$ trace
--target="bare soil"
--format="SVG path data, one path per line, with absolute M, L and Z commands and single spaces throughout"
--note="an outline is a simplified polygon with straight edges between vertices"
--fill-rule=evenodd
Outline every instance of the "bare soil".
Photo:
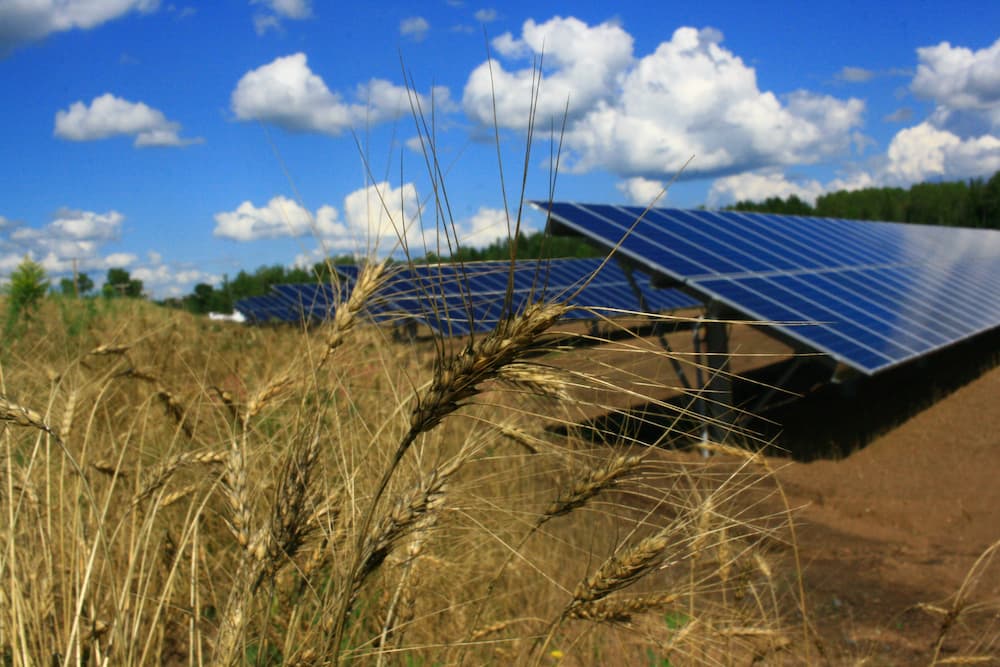
M 948 609 L 976 559 L 1000 537 L 1000 367 L 995 367 L 841 460 L 816 460 L 806 463 L 773 457 L 779 478 L 797 511 L 800 554 L 814 625 L 832 662 L 849 664 L 864 658 L 871 664 L 898 665 L 928 664 L 944 617 L 920 606 L 926 602 Z M 1000 595 L 1000 567 L 986 568 L 967 603 L 992 602 L 992 613 L 966 613 L 945 636 L 941 657 L 993 656 L 994 664 L 1000 664 L 1000 618 L 996 617 Z
M 972 579 L 967 579 L 978 558 L 1000 539 L 1000 332 L 986 335 L 873 378 L 856 377 L 831 385 L 832 367 L 801 358 L 754 327 L 734 325 L 731 332 L 732 371 L 748 379 L 734 383 L 734 401 L 761 416 L 744 424 L 756 437 L 733 439 L 757 448 L 766 443 L 767 458 L 795 511 L 798 549 L 809 614 L 815 633 L 808 662 L 837 665 L 928 665 L 936 658 L 944 664 L 1000 664 L 1000 553 Z M 678 376 L 664 360 L 660 369 L 651 369 L 649 357 L 625 354 L 615 364 L 626 379 L 640 362 L 667 387 L 661 400 L 683 401 Z M 681 355 L 692 353 L 691 332 L 669 335 L 670 346 Z M 799 395 L 766 393 L 766 384 L 780 380 Z M 632 405 L 630 409 L 647 425 L 656 408 Z M 963 613 L 948 617 L 964 584 Z M 651 443 L 657 436 L 654 428 L 637 436 Z M 626 424 L 599 423 L 599 428 L 627 429 Z M 784 369 L 798 362 L 798 372 L 785 377 Z M 671 412 L 661 423 L 676 429 Z M 785 553 L 789 572 L 794 561 L 790 551 Z

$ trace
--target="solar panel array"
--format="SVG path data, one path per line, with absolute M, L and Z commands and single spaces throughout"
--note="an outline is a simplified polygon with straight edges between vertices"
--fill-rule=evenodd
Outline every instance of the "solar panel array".
M 518 261 L 513 272 L 512 304 L 504 309 L 511 263 L 505 261 L 403 266 L 393 268 L 385 285 L 366 306 L 372 319 L 383 322 L 409 320 L 424 324 L 445 335 L 463 335 L 491 330 L 509 309 L 520 310 L 529 300 L 573 298 L 570 305 L 579 307 L 568 314 L 568 318 L 592 319 L 595 313 L 581 308 L 607 309 L 610 317 L 616 312 L 665 312 L 698 305 L 698 301 L 680 291 L 652 289 L 649 275 L 639 271 L 628 272 L 615 262 L 609 262 L 599 270 L 601 258 Z M 346 294 L 337 299 L 330 284 L 274 285 L 271 296 L 242 300 L 235 306 L 253 321 L 297 321 L 303 318 L 321 320 L 330 317 L 335 306 Z M 357 278 L 358 266 L 336 266 L 346 290 Z
M 696 211 L 566 203 L 533 202 L 556 224 L 608 248 L 622 241 L 620 252 L 641 266 L 750 317 L 773 324 L 782 333 L 866 374 L 874 374 L 1000 325 L 1000 231 L 738 212 Z

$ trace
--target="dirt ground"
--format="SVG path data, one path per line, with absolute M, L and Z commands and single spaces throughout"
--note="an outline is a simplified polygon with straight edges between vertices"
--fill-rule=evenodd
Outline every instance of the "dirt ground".
M 1000 367 L 996 367 L 928 407 L 864 447 L 839 460 L 815 460 L 807 463 L 771 458 L 798 517 L 798 536 L 806 589 L 816 629 L 832 662 L 845 665 L 867 658 L 867 664 L 890 665 L 928 664 L 944 617 L 918 606 L 925 602 L 948 608 L 977 558 L 1000 537 Z M 993 563 L 970 590 L 967 604 L 991 603 L 992 610 L 960 616 L 944 640 L 941 658 L 992 657 L 992 661 L 979 664 L 1000 664 L 1000 564 Z
M 875 378 L 829 385 L 830 366 L 809 367 L 813 359 L 789 381 L 802 398 L 779 394 L 767 397 L 773 408 L 760 410 L 764 418 L 748 424 L 768 446 L 768 458 L 795 511 L 798 545 L 809 612 L 816 634 L 815 663 L 837 665 L 930 665 L 942 627 L 947 627 L 937 658 L 944 664 L 1000 664 L 1000 553 L 972 579 L 965 582 L 977 559 L 1000 539 L 1000 365 L 996 365 L 1000 343 L 1000 331 Z M 733 372 L 765 382 L 782 375 L 781 365 L 794 362 L 787 349 L 755 328 L 736 325 L 732 329 Z M 751 406 L 760 393 L 758 384 L 736 383 L 734 401 Z M 681 386 L 668 364 L 652 370 L 647 356 L 640 362 L 667 385 Z M 669 337 L 672 348 L 682 355 L 691 351 L 691 332 L 680 332 Z M 623 379 L 634 371 L 635 354 L 603 360 L 622 369 Z M 951 608 L 964 581 L 963 612 L 951 619 L 940 612 Z M 649 405 L 638 411 L 648 418 Z

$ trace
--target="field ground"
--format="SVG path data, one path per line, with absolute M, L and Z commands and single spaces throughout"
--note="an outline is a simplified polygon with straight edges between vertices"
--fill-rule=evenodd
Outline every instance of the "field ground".
M 824 654 L 830 664 L 928 665 L 944 616 L 923 605 L 948 609 L 978 557 L 1000 538 L 1000 365 L 982 371 L 983 359 L 996 355 L 996 336 L 912 369 L 904 369 L 885 381 L 867 382 L 854 392 L 819 386 L 797 406 L 771 411 L 768 416 L 788 426 L 767 435 L 779 448 L 787 435 L 792 456 L 769 449 L 769 460 L 796 513 L 799 549 L 811 619 Z M 969 602 L 989 601 L 992 607 L 984 613 L 963 615 L 950 628 L 938 659 L 954 658 L 960 664 L 1000 664 L 1000 615 L 995 602 L 1000 598 L 1000 563 L 992 562 L 969 592 Z M 755 332 L 734 332 L 734 349 L 779 351 Z M 760 365 L 749 358 L 740 361 L 744 372 Z M 970 656 L 982 656 L 983 662 L 961 663 Z M 801 442 L 808 439 L 814 449 L 807 452 Z
M 779 477 L 799 513 L 801 558 L 815 625 L 832 654 L 855 658 L 868 657 L 876 664 L 925 664 L 942 618 L 917 607 L 922 602 L 946 607 L 980 554 L 1000 537 L 1000 368 L 994 368 L 844 459 L 802 463 L 774 458 Z M 977 639 L 996 634 L 1000 620 L 994 615 L 970 619 L 968 628 L 956 628 L 954 639 L 944 643 L 945 654 L 966 651 Z M 1000 595 L 1000 569 L 994 565 L 982 578 L 973 598 L 996 600 Z M 981 651 L 996 656 L 1000 648 L 994 644 Z
M 1000 536 L 1000 366 L 993 365 L 1000 342 L 994 333 L 876 378 L 846 386 L 828 385 L 830 369 L 808 361 L 791 382 L 801 399 L 778 393 L 768 399 L 778 405 L 748 425 L 768 445 L 768 458 L 797 516 L 799 546 L 810 613 L 822 650 L 831 664 L 928 665 L 944 617 L 925 605 L 947 609 L 976 561 Z M 990 601 L 990 613 L 964 615 L 950 628 L 938 659 L 990 656 L 983 664 L 1000 664 L 1000 615 L 995 604 L 1000 598 L 1000 561 L 988 568 L 970 593 L 971 601 Z M 754 326 L 735 325 L 731 330 L 732 371 L 765 383 L 777 377 L 790 361 L 790 350 Z M 615 363 L 623 383 L 636 376 L 657 377 L 665 387 L 681 387 L 667 360 L 624 352 L 600 357 L 602 364 Z M 670 347 L 684 359 L 693 352 L 691 332 L 684 331 L 668 335 Z M 752 383 L 737 383 L 735 401 L 749 403 L 757 392 Z M 655 405 L 632 406 L 632 412 L 657 422 Z M 632 424 L 636 436 L 647 441 L 662 434 L 656 427 L 646 431 Z M 625 408 L 630 397 L 603 397 L 602 404 Z M 658 398 L 684 402 L 667 388 Z M 590 415 L 602 429 L 613 428 L 598 415 Z M 675 425 L 670 410 L 659 422 Z M 699 457 L 695 454 L 671 452 L 667 457 Z M 685 366 L 689 382 L 694 380 L 692 368 Z M 645 342 L 655 348 L 660 342 L 648 337 Z

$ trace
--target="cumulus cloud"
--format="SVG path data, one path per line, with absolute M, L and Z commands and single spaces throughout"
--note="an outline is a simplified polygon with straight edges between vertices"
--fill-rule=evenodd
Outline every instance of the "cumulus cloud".
M 119 239 L 125 216 L 113 210 L 102 213 L 67 208 L 59 210 L 48 224 L 37 227 L 0 217 L 0 252 L 0 272 L 16 266 L 25 255 L 37 260 L 50 274 L 56 275 L 71 272 L 75 265 L 78 270 L 100 272 L 114 266 L 129 266 L 138 259 L 130 253 L 104 254 L 104 248 L 110 243 Z
M 911 84 L 911 90 L 918 96 L 934 100 L 936 103 L 954 108 L 993 108 L 1000 100 L 1000 38 L 992 46 L 976 51 L 943 42 L 937 45 L 917 49 L 919 63 L 916 74 Z
M 894 137 L 887 151 L 887 163 L 884 169 L 884 177 L 888 182 L 902 185 L 936 178 L 961 179 L 991 174 L 1000 169 L 1000 138 L 987 134 L 976 137 L 962 138 L 947 130 L 939 129 L 926 121 L 916 126 L 902 130 Z
M 148 264 L 134 267 L 130 272 L 130 277 L 143 281 L 143 290 L 157 297 L 169 296 L 173 298 L 192 293 L 194 285 L 201 283 L 216 285 L 222 282 L 222 277 L 216 274 L 211 274 L 190 266 L 164 263 L 157 253 L 151 251 L 149 255 L 157 255 L 155 259 L 151 258 Z
M 620 27 L 610 22 L 591 27 L 576 18 L 557 17 L 541 24 L 529 19 L 524 23 L 520 39 L 507 32 L 494 39 L 492 45 L 497 53 L 512 60 L 543 54 L 547 72 L 538 97 L 537 114 L 540 120 L 562 116 L 569 102 L 569 116 L 576 119 L 603 101 L 608 101 L 615 94 L 617 77 L 632 63 L 633 38 Z M 495 61 L 483 63 L 472 72 L 464 88 L 463 103 L 466 113 L 477 122 L 488 126 L 493 124 L 494 96 L 498 121 L 502 127 L 522 129 L 527 127 L 536 75 L 531 66 L 511 72 Z
M 344 199 L 344 216 L 352 232 L 353 238 L 341 240 L 351 242 L 355 248 L 359 241 L 367 248 L 377 249 L 383 252 L 390 252 L 401 243 L 420 251 L 425 247 L 419 218 L 420 210 L 416 189 L 411 182 L 394 189 L 388 182 L 380 182 L 352 192 Z M 325 238 L 326 243 L 337 246 L 337 238 Z M 345 247 L 342 241 L 338 247 Z
M 339 214 L 335 208 L 325 205 L 319 208 L 314 215 L 296 201 L 280 195 L 273 198 L 262 207 L 255 207 L 251 201 L 244 201 L 234 211 L 217 213 L 214 217 L 216 224 L 213 234 L 218 237 L 244 241 L 284 237 L 299 237 L 309 234 L 321 236 L 333 236 L 346 234 L 347 230 L 339 220 Z
M 818 196 L 825 192 L 824 186 L 816 180 L 809 180 L 798 182 L 788 180 L 781 171 L 762 172 L 746 172 L 717 179 L 713 182 L 708 195 L 708 205 L 714 208 L 741 201 L 761 201 L 773 197 L 785 199 L 793 195 L 804 201 L 813 204 Z
M 655 201 L 662 206 L 666 198 L 665 187 L 664 182 L 642 177 L 633 177 L 619 182 L 616 186 L 627 198 L 629 202 L 638 205 L 649 205 Z
M 48 1 L 26 1 L 0 2 L 0 57 L 6 55 L 14 48 L 22 44 L 40 39 L 50 34 L 76 29 L 90 29 L 133 12 L 147 13 L 157 10 L 160 0 L 66 0 Z
M 335 135 L 353 127 L 390 121 L 410 112 L 410 103 L 406 88 L 381 79 L 374 79 L 356 88 L 352 101 L 347 101 L 339 94 L 331 91 L 322 79 L 309 68 L 306 55 L 302 52 L 282 57 L 247 73 L 241 78 L 231 96 L 231 106 L 238 119 L 245 120 L 258 120 L 271 123 L 293 132 L 316 132 Z M 443 112 L 453 108 L 448 89 L 444 86 L 433 89 L 434 105 Z M 423 109 L 431 109 L 431 102 L 428 96 L 416 95 Z
M 469 218 L 456 223 L 456 231 L 460 247 L 481 247 L 486 246 L 499 239 L 508 238 L 508 215 L 503 209 L 484 207 L 479 208 L 475 214 Z
M 708 195 L 708 206 L 718 208 L 740 201 L 761 201 L 773 197 L 785 199 L 793 195 L 812 205 L 818 197 L 826 193 L 841 190 L 849 191 L 877 186 L 869 173 L 860 171 L 835 179 L 823 184 L 814 179 L 789 179 L 781 170 L 766 170 L 757 172 L 746 172 L 717 179 L 713 182 Z
M 936 126 L 964 137 L 989 133 L 995 134 L 1000 128 L 1000 38 L 992 46 L 975 51 L 943 42 L 937 45 L 917 49 L 919 64 L 909 89 L 918 97 L 932 100 L 937 107 L 929 120 Z
M 917 49 L 918 65 L 909 89 L 915 96 L 932 101 L 935 106 L 932 112 L 918 124 L 902 129 L 892 138 L 885 155 L 871 173 L 872 180 L 881 184 L 905 186 L 924 180 L 951 180 L 987 176 L 1000 169 L 1000 39 L 992 45 L 976 51 L 945 42 Z M 884 119 L 890 122 L 906 122 L 912 118 L 912 110 L 904 107 Z
M 325 204 L 312 213 L 302 205 L 284 196 L 276 196 L 259 208 L 249 201 L 244 201 L 233 211 L 217 213 L 214 217 L 216 224 L 214 231 L 215 236 L 244 242 L 285 237 L 296 238 L 306 236 L 313 236 L 325 250 L 341 252 L 367 248 L 390 252 L 395 248 L 401 234 L 414 248 L 423 249 L 423 243 L 419 223 L 419 205 L 415 186 L 410 182 L 394 189 L 387 181 L 359 189 L 347 195 L 343 203 L 343 218 L 335 207 Z
M 620 25 L 608 22 L 592 27 L 574 18 L 556 18 L 542 24 L 527 20 L 518 39 L 508 33 L 493 40 L 494 50 L 509 60 L 544 54 L 545 69 L 536 116 L 542 121 L 561 117 L 568 101 L 568 122 L 564 142 L 568 170 L 580 172 L 601 168 L 627 178 L 642 177 L 654 180 L 672 176 L 694 155 L 694 161 L 684 170 L 684 179 L 756 168 L 817 162 L 849 150 L 865 109 L 864 102 L 798 91 L 782 98 L 758 87 L 755 70 L 722 45 L 723 37 L 719 30 L 682 27 L 647 56 L 633 57 L 633 39 Z M 524 130 L 529 120 L 533 69 L 510 70 L 494 61 L 492 78 L 496 93 L 496 110 L 501 126 Z M 488 62 L 471 72 L 462 100 L 467 114 L 482 125 L 493 123 L 493 99 Z
M 400 23 L 400 34 L 405 37 L 409 37 L 417 41 L 423 40 L 426 36 L 430 28 L 429 22 L 424 18 L 420 16 L 404 18 Z
M 93 99 L 89 106 L 80 101 L 74 103 L 67 109 L 56 112 L 54 131 L 55 136 L 72 141 L 93 141 L 120 135 L 135 136 L 133 145 L 137 147 L 168 146 L 182 146 L 200 142 L 202 139 L 186 139 L 179 136 L 181 128 L 179 123 L 168 120 L 163 113 L 141 102 L 131 102 L 108 93 Z

